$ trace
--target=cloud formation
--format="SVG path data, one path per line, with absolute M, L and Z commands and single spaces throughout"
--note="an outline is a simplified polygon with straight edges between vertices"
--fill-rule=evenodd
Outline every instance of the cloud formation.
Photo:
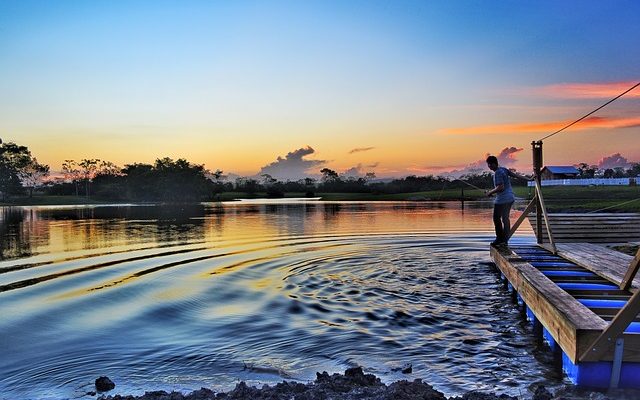
M 455 169 L 448 171 L 444 171 L 440 174 L 448 176 L 458 177 L 469 174 L 476 174 L 488 171 L 486 163 L 486 159 L 491 153 L 486 153 L 483 158 L 467 165 L 462 168 Z M 524 149 L 516 147 L 510 146 L 502 149 L 496 156 L 500 165 L 507 168 L 512 167 L 518 160 L 516 155 Z
M 547 97 L 577 99 L 604 98 L 612 98 L 622 93 L 637 83 L 636 81 L 625 81 L 621 82 L 595 83 L 565 83 L 545 86 L 537 88 L 531 89 L 530 94 L 539 95 Z M 625 98 L 636 98 L 640 97 L 640 88 L 636 88 L 625 95 Z
M 506 147 L 501 150 L 496 156 L 498 160 L 500 165 L 505 166 L 511 166 L 517 161 L 516 154 L 524 150 L 523 148 L 519 148 L 512 146 L 510 147 Z M 489 154 L 486 154 L 485 160 L 482 160 L 484 163 Z
M 375 147 L 364 147 L 360 148 L 355 148 L 349 151 L 349 154 L 352 154 L 360 152 L 364 152 L 369 151 L 375 149 Z
M 317 174 L 317 171 L 308 171 L 313 168 L 317 168 L 325 164 L 327 160 L 309 160 L 304 157 L 315 153 L 315 150 L 309 146 L 307 146 L 288 153 L 284 158 L 279 156 L 274 162 L 262 167 L 258 175 L 268 174 L 277 179 L 283 181 L 290 180 L 294 181 L 308 176 Z
M 443 133 L 452 134 L 465 135 L 488 134 L 506 134 L 529 133 L 549 133 L 558 130 L 572 122 L 572 120 L 567 120 L 563 121 L 559 121 L 539 123 L 504 124 L 498 125 L 487 125 L 471 127 L 446 129 Z M 583 120 L 570 128 L 573 131 L 599 128 L 602 129 L 611 129 L 637 127 L 640 126 L 640 117 L 624 118 L 598 117 L 590 117 Z
M 620 153 L 616 153 L 609 156 L 604 157 L 598 161 L 598 166 L 600 169 L 604 169 L 620 167 L 627 168 L 631 167 L 631 162 L 625 157 L 623 157 Z
M 369 172 L 374 172 L 372 169 L 378 166 L 380 163 L 376 162 L 368 165 L 364 165 L 360 163 L 355 166 L 348 169 L 344 171 L 341 175 L 348 178 L 351 177 L 356 178 L 363 177 Z

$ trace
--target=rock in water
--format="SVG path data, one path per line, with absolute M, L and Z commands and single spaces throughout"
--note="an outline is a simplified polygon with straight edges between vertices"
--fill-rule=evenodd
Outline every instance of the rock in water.
M 115 383 L 105 376 L 102 376 L 95 380 L 95 386 L 98 392 L 106 392 L 111 390 L 115 388 Z
M 532 400 L 550 400 L 554 397 L 553 396 L 545 386 L 539 385 L 536 389 Z

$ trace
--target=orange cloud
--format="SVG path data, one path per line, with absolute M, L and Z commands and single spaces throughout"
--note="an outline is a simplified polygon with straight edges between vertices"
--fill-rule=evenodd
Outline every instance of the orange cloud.
M 558 98 L 572 98 L 576 99 L 595 98 L 613 98 L 636 84 L 638 81 L 626 81 L 622 82 L 598 83 L 567 83 L 544 86 L 539 88 L 532 89 L 532 94 Z M 626 98 L 640 98 L 640 88 L 637 88 L 625 95 Z
M 570 119 L 565 121 L 558 121 L 542 123 L 529 123 L 513 124 L 489 125 L 461 128 L 453 128 L 442 131 L 448 134 L 476 135 L 474 134 L 503 134 L 526 133 L 539 133 L 550 132 L 558 130 L 572 122 Z M 599 128 L 606 129 L 627 128 L 640 126 L 640 117 L 628 118 L 590 117 L 569 128 L 572 130 L 582 130 Z

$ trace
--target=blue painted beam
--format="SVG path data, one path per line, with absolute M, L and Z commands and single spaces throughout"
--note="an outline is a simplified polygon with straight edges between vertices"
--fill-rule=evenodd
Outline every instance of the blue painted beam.
M 584 305 L 590 308 L 605 308 L 620 309 L 626 305 L 627 301 L 623 300 L 598 299 L 583 299 L 577 298 L 578 301 Z
M 580 283 L 572 282 L 570 283 L 557 283 L 558 286 L 563 289 L 586 290 L 614 290 L 618 289 L 618 286 L 612 284 L 590 283 Z
M 590 362 L 574 364 L 564 352 L 562 358 L 563 370 L 574 385 L 596 388 L 608 388 L 610 384 L 612 368 L 612 362 L 603 361 L 597 362 Z M 620 382 L 618 386 L 621 388 L 640 388 L 640 363 L 623 362 L 621 368 Z
M 546 271 L 542 271 L 545 276 L 556 277 L 566 276 L 567 277 L 597 277 L 597 275 L 587 271 L 574 271 L 552 270 L 544 270 Z

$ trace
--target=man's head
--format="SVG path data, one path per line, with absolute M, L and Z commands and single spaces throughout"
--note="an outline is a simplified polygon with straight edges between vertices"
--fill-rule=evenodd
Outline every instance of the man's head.
M 497 157 L 491 155 L 487 157 L 486 161 L 489 169 L 493 171 L 495 171 L 497 170 L 499 166 L 498 162 Z

